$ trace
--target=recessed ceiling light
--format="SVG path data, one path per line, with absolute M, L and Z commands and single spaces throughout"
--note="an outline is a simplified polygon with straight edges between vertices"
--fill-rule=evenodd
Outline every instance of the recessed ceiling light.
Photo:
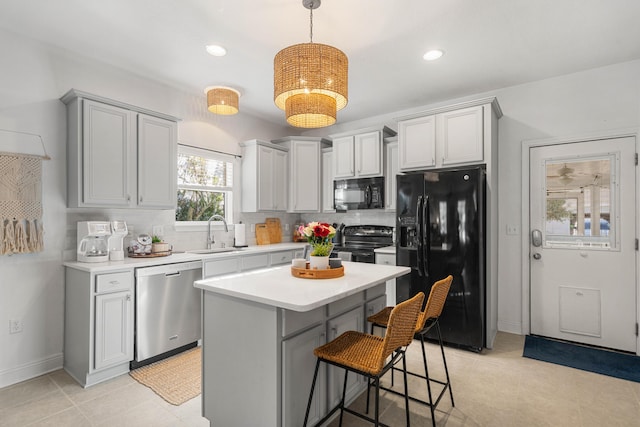
M 225 56 L 227 52 L 225 48 L 219 45 L 207 45 L 206 48 L 207 52 L 212 55 L 218 57 Z
M 432 50 L 428 51 L 423 55 L 423 59 L 429 61 L 435 60 L 438 59 L 443 56 L 444 52 L 444 51 L 435 49 L 437 50 Z

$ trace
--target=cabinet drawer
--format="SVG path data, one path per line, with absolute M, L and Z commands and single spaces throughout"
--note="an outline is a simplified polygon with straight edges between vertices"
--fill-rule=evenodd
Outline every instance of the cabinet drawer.
M 132 272 L 118 272 L 116 273 L 101 274 L 96 276 L 96 282 L 95 293 L 101 293 L 112 292 L 122 290 L 128 290 L 132 289 Z
M 292 261 L 293 257 L 293 252 L 291 251 L 283 251 L 279 252 L 275 252 L 270 254 L 270 265 L 275 266 L 273 265 L 278 265 L 290 263 Z
M 269 254 L 261 254 L 255 255 L 245 256 L 241 258 L 241 266 L 242 271 L 250 270 L 253 269 L 264 268 L 268 266 L 269 258 Z
M 328 306 L 328 316 L 332 316 L 343 312 L 355 306 L 363 303 L 364 299 L 364 292 L 360 292 L 350 296 L 331 303 Z
M 303 330 L 315 324 L 323 321 L 324 317 L 323 313 L 324 307 L 320 307 L 308 312 L 297 312 L 295 311 L 282 309 L 282 336 L 285 337 L 297 331 Z
M 207 278 L 227 274 L 234 273 L 239 270 L 238 265 L 239 258 L 224 258 L 226 259 L 214 260 L 210 260 L 204 261 L 204 278 Z
M 396 255 L 394 254 L 390 254 L 376 253 L 375 256 L 375 260 L 376 264 L 391 265 L 396 265 Z
M 368 301 L 376 297 L 383 295 L 385 295 L 386 291 L 386 282 L 384 282 L 377 285 L 372 288 L 366 290 L 366 300 Z

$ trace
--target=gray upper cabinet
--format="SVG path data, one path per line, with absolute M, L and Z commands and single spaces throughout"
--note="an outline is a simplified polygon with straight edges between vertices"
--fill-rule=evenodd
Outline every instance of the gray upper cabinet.
M 325 139 L 316 137 L 303 137 L 297 136 L 271 140 L 274 144 L 287 148 L 289 153 L 288 177 L 289 183 L 288 189 L 287 212 L 321 212 L 322 171 L 321 166 L 321 149 L 329 146 L 329 141 Z
M 68 190 L 68 207 L 132 208 L 174 209 L 176 205 L 177 127 L 178 119 L 79 91 L 71 90 L 61 98 L 67 107 L 68 143 L 67 157 L 69 171 L 67 180 Z
M 357 178 L 384 176 L 383 163 L 383 138 L 389 136 L 395 136 L 396 132 L 386 127 L 379 128 L 369 128 L 338 134 L 334 134 L 330 136 L 333 142 L 333 153 L 334 179 L 340 179 Z
M 138 135 L 137 146 L 138 150 L 137 157 L 138 162 L 137 173 L 138 190 L 137 201 L 138 206 L 148 208 L 175 208 L 177 192 L 177 127 L 175 122 L 141 113 L 138 116 Z
M 477 101 L 455 105 L 409 117 L 402 118 L 398 121 L 399 137 L 399 158 L 401 171 L 406 171 L 471 164 L 487 163 L 491 150 L 491 144 L 486 135 L 491 135 L 492 129 L 487 127 L 487 121 L 491 119 L 495 107 L 492 101 L 484 99 Z
M 287 207 L 288 169 L 288 149 L 268 142 L 257 140 L 252 140 L 240 143 L 243 152 L 242 165 L 242 212 L 286 211 Z

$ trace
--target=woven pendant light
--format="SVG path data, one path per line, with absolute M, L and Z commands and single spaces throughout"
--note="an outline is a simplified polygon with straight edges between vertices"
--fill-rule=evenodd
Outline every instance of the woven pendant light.
M 232 88 L 220 86 L 212 86 L 204 90 L 207 95 L 207 100 L 208 110 L 214 114 L 227 115 L 232 115 L 238 113 L 239 109 L 239 92 Z
M 274 101 L 277 107 L 285 111 L 287 122 L 296 127 L 313 128 L 328 126 L 336 122 L 336 112 L 346 106 L 348 101 L 348 58 L 342 51 L 329 45 L 313 43 L 313 9 L 320 7 L 320 0 L 303 0 L 303 6 L 310 10 L 310 43 L 296 44 L 283 49 L 277 53 L 274 59 Z
M 285 110 L 287 121 L 292 126 L 303 128 L 316 128 L 330 126 L 336 122 L 336 100 L 330 96 L 318 93 L 303 94 L 305 93 L 291 96 L 285 100 Z

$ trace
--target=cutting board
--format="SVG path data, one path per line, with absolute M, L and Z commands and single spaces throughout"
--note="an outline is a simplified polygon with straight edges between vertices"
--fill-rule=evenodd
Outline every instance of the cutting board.
M 270 243 L 278 243 L 282 242 L 282 235 L 280 219 L 278 218 L 267 218 L 265 220 L 269 233 L 269 237 Z
M 271 243 L 269 235 L 269 231 L 266 223 L 259 223 L 255 225 L 256 236 L 256 240 L 258 245 L 267 245 Z

